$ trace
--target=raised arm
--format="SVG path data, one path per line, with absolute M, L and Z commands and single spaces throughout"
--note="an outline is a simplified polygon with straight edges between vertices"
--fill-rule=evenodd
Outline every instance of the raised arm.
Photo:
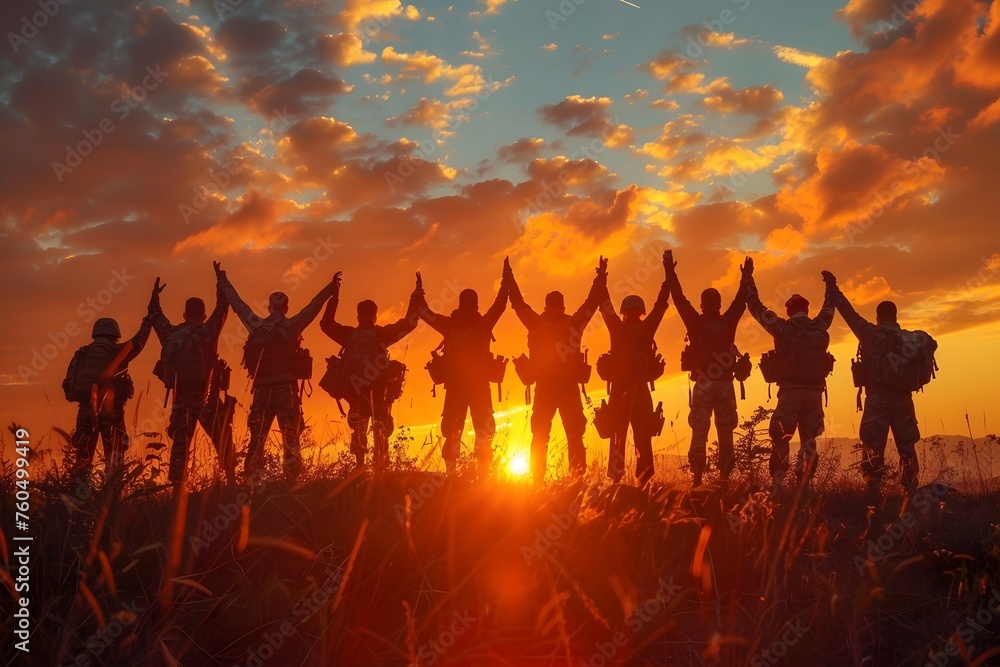
M 449 329 L 450 317 L 432 311 L 426 301 L 425 295 L 421 289 L 421 294 L 419 295 L 418 312 L 419 317 L 440 334 L 446 335 Z M 422 280 L 418 271 L 418 280 Z
M 422 280 L 417 273 L 416 286 L 410 296 L 406 314 L 400 319 L 393 323 L 387 325 L 382 329 L 383 343 L 390 345 L 400 340 L 413 331 L 419 322 L 419 312 L 423 298 Z
M 824 276 L 825 288 L 824 301 L 815 319 L 815 321 L 825 329 L 829 329 L 835 314 L 835 306 L 836 296 L 838 292 L 835 282 L 827 281 Z
M 150 318 L 147 316 L 142 319 L 140 327 L 137 333 L 126 344 L 131 344 L 131 349 L 124 359 L 119 367 L 123 367 L 140 354 L 147 342 L 152 328 L 152 323 Z
M 834 290 L 833 303 L 857 338 L 862 341 L 868 340 L 877 333 L 877 325 L 867 320 L 858 313 L 837 285 L 835 275 L 824 270 L 823 275 L 828 287 L 832 285 Z
M 730 306 L 723 315 L 725 321 L 735 323 L 740 320 L 747 307 L 747 291 L 750 275 L 749 271 L 752 266 L 752 260 L 748 257 L 742 266 L 741 264 L 741 278 L 736 295 Z
M 160 292 L 162 292 L 166 285 L 160 285 L 160 277 L 157 277 L 153 288 L 148 306 L 147 317 L 162 344 L 171 329 L 172 325 L 162 311 L 159 296 Z
M 511 275 L 509 261 L 505 258 L 504 267 L 504 274 L 501 280 L 501 284 L 494 302 L 486 312 L 483 318 L 483 324 L 491 331 L 496 324 L 506 308 L 509 294 L 509 283 Z
M 607 291 L 607 270 L 608 260 L 602 256 L 599 259 L 599 265 L 595 270 L 597 275 L 595 277 L 587 297 L 585 301 L 572 317 L 575 326 L 582 330 L 590 321 L 598 309 Z
M 787 321 L 780 317 L 773 311 L 765 307 L 759 297 L 757 287 L 752 275 L 753 266 L 752 261 L 748 258 L 750 263 L 749 273 L 745 274 L 747 307 L 752 316 L 768 333 L 775 337 L 780 337 Z
M 671 251 L 664 251 L 663 258 L 663 262 L 665 273 L 665 277 L 656 300 L 653 306 L 650 310 L 644 322 L 648 327 L 655 331 L 658 327 L 668 307 L 669 303 L 670 290 L 669 277 L 674 268 Z
M 329 299 L 339 297 L 339 289 L 342 272 L 337 271 L 330 282 L 320 290 L 314 298 L 298 313 L 289 319 L 288 327 L 290 333 L 300 335 L 318 316 L 323 305 Z
M 220 274 L 221 270 L 221 266 L 219 262 L 213 262 L 217 280 L 216 289 L 216 305 L 212 312 L 206 320 L 206 326 L 213 337 L 219 336 L 228 314 L 229 304 L 228 300 L 222 288 Z
M 605 323 L 609 330 L 620 325 L 621 321 L 620 315 L 615 311 L 607 285 L 605 283 L 599 302 L 599 310 Z
M 258 326 L 264 320 L 253 312 L 249 305 L 242 300 L 227 276 L 226 271 L 221 269 L 217 272 L 218 282 L 218 287 L 223 291 L 224 295 L 236 314 L 244 325 L 251 330 Z
M 664 264 L 666 272 L 666 280 L 676 308 L 686 328 L 690 331 L 696 324 L 698 313 L 687 298 L 684 296 L 680 282 L 675 270 L 676 264 L 672 257 L 672 250 L 665 250 L 665 257 Z
M 525 302 L 515 279 L 512 270 L 509 274 L 505 274 L 505 279 L 508 285 L 509 297 L 510 303 L 515 313 L 524 326 L 529 330 L 535 327 L 540 316 Z
M 327 301 L 327 305 L 320 322 L 320 327 L 323 332 L 333 340 L 342 346 L 346 344 L 347 337 L 349 334 L 348 327 L 336 322 L 336 314 L 339 302 L 339 294 L 332 297 Z

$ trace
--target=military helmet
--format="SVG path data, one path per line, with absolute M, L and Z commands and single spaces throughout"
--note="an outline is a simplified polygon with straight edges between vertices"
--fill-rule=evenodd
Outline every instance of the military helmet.
M 92 337 L 96 338 L 96 337 L 101 335 L 110 336 L 116 339 L 122 338 L 118 323 L 113 318 L 100 318 L 95 321 L 92 332 Z
M 620 312 L 624 313 L 625 310 L 630 309 L 638 309 L 642 314 L 646 314 L 646 308 L 643 299 L 637 295 L 629 295 L 624 298 L 621 304 Z

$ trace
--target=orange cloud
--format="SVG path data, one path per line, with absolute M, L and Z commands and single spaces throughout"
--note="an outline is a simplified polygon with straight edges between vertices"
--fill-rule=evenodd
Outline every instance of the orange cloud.
M 895 157 L 881 147 L 850 142 L 841 149 L 823 148 L 816 157 L 816 173 L 793 188 L 783 189 L 778 195 L 778 208 L 799 214 L 805 222 L 807 232 L 827 227 L 842 227 L 863 217 L 867 208 L 876 204 L 886 209 L 906 201 L 943 177 L 945 171 L 941 164 L 931 158 L 923 157 L 913 161 Z

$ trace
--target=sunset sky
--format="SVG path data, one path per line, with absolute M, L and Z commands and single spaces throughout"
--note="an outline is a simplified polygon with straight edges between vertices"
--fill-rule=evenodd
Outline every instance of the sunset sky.
M 527 301 L 540 310 L 545 292 L 562 289 L 571 309 L 583 301 L 600 254 L 610 257 L 611 290 L 616 305 L 632 286 L 651 304 L 662 278 L 658 253 L 671 246 L 689 299 L 711 284 L 732 299 L 744 255 L 754 256 L 762 299 L 777 310 L 792 291 L 820 306 L 823 268 L 833 271 L 860 312 L 871 320 L 878 300 L 895 299 L 903 327 L 925 329 L 939 341 L 940 376 L 916 400 L 923 434 L 966 433 L 966 410 L 976 437 L 998 430 L 1000 287 L 1000 3 L 968 0 L 812 0 L 708 0 L 704 2 L 553 0 L 402 4 L 396 0 L 230 0 L 142 3 L 113 0 L 6 0 L 0 8 L 5 43 L 0 61 L 0 276 L 5 327 L 0 342 L 0 418 L 28 426 L 36 441 L 54 425 L 70 431 L 76 411 L 58 387 L 74 350 L 87 342 L 96 316 L 115 317 L 127 338 L 137 329 L 157 275 L 168 285 L 161 298 L 168 317 L 179 321 L 186 297 L 215 298 L 211 260 L 219 260 L 246 301 L 260 304 L 272 290 L 285 290 L 295 313 L 339 270 L 344 272 L 339 321 L 353 323 L 357 300 L 374 298 L 385 321 L 399 317 L 420 270 L 432 305 L 450 313 L 460 288 L 474 287 L 486 305 L 498 286 L 502 261 L 508 254 Z M 443 394 L 433 399 L 424 365 L 440 337 L 424 326 L 393 351 L 411 368 L 396 424 L 414 426 L 418 444 L 439 418 Z M 653 444 L 656 451 L 687 454 L 687 380 L 678 370 L 684 331 L 672 306 L 656 338 L 669 366 L 654 395 L 677 426 Z M 855 437 L 859 420 L 849 369 L 856 341 L 838 316 L 831 331 L 837 363 L 831 382 L 826 435 Z M 500 416 L 502 440 L 514 450 L 527 447 L 523 390 L 510 367 Z M 234 394 L 248 407 L 238 321 L 231 313 L 219 351 L 234 368 Z M 160 352 L 155 336 L 131 369 L 138 390 L 162 404 L 164 387 L 149 372 Z M 326 432 L 346 428 L 332 400 L 319 391 L 304 401 L 307 420 Z M 524 329 L 510 310 L 497 327 L 494 352 L 515 357 L 527 347 Z M 757 359 L 771 342 L 747 314 L 736 343 Z M 317 321 L 304 336 L 319 374 L 337 346 L 320 332 Z M 755 369 L 740 417 L 767 400 L 765 384 Z M 592 361 L 608 348 L 607 333 L 598 318 L 585 339 Z M 588 430 L 588 452 L 608 447 Z M 595 373 L 591 395 L 604 392 Z

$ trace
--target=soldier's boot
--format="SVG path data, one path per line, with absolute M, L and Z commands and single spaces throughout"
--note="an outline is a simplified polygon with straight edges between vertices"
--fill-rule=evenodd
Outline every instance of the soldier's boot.
M 457 468 L 456 461 L 452 459 L 445 459 L 446 473 L 449 475 L 455 475 L 457 472 Z
M 691 466 L 692 478 L 692 488 L 696 488 L 702 485 L 703 481 L 703 474 L 704 470 L 702 466 L 694 464 Z

